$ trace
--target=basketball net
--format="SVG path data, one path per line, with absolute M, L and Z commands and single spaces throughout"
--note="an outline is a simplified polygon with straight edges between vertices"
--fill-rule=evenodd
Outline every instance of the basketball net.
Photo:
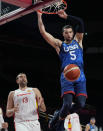
M 37 10 L 41 13 L 48 14 L 56 14 L 61 10 L 66 10 L 67 8 L 67 4 L 65 0 L 61 0 L 59 1 L 54 3 L 50 5 L 46 6 L 39 10 Z

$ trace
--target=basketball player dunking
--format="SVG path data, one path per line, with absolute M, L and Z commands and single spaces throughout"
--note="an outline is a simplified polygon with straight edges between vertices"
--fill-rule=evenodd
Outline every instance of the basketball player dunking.
M 75 64 L 79 66 L 80 70 L 80 76 L 76 81 L 72 82 L 69 81 L 65 79 L 63 72 L 61 74 L 60 83 L 61 81 L 61 94 L 63 98 L 63 105 L 59 113 L 58 112 L 56 117 L 55 115 L 54 119 L 51 123 L 55 124 L 53 122 L 54 120 L 55 121 L 57 117 L 58 116 L 59 120 L 63 119 L 69 114 L 71 109 L 72 109 L 72 112 L 78 111 L 76 110 L 82 108 L 86 105 L 85 104 L 87 95 L 86 88 L 86 80 L 83 68 L 83 47 L 82 43 L 84 31 L 84 25 L 83 21 L 79 18 L 74 16 L 68 15 L 67 15 L 65 11 L 61 11 L 57 14 L 62 18 L 69 20 L 67 21 L 72 25 L 67 25 L 63 27 L 62 32 L 64 39 L 64 41 L 58 40 L 60 39 L 55 38 L 50 34 L 46 31 L 44 25 L 42 21 L 42 13 L 41 15 L 38 11 L 38 24 L 40 32 L 43 37 L 56 51 L 60 58 L 61 62 L 61 71 L 65 70 L 64 69 L 66 65 L 67 66 L 69 64 Z M 76 101 L 77 99 L 76 105 L 73 105 L 72 107 L 73 95 L 76 95 Z M 76 33 L 73 32 L 75 31 Z M 76 28 L 73 28 L 74 27 Z
M 7 105 L 7 109 L 6 113 L 8 117 L 10 117 L 14 115 L 15 129 L 17 131 L 41 131 L 40 126 L 40 124 L 38 120 L 38 107 L 41 111 L 45 112 L 46 110 L 46 109 L 43 98 L 40 92 L 37 88 L 33 88 L 27 87 L 27 79 L 26 74 L 22 73 L 18 74 L 20 75 L 17 75 L 16 81 L 19 86 L 19 89 L 18 89 L 14 91 L 12 91 L 9 93 Z

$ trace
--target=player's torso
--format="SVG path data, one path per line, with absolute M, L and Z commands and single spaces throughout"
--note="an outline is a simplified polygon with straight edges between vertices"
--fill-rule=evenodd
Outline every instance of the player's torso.
M 37 106 L 35 95 L 34 90 L 33 92 L 32 88 L 28 88 L 23 91 L 19 89 L 17 90 L 15 90 L 14 97 L 14 105 L 15 107 L 18 103 L 19 107 L 19 112 L 15 113 L 15 121 L 19 122 L 18 121 L 32 120 L 36 120 L 38 119 Z
M 70 115 L 70 122 L 69 119 L 66 118 L 64 122 L 64 125 L 65 131 L 81 131 L 80 123 L 79 118 L 79 116 L 75 113 L 74 113 Z
M 59 55 L 61 62 L 61 67 L 63 71 L 64 67 L 68 65 L 69 64 L 75 64 L 79 66 L 81 70 L 82 68 L 83 70 L 83 50 L 82 49 L 77 42 L 78 41 L 72 40 L 73 41 L 69 44 L 63 43 L 65 42 L 62 43 Z
M 96 131 L 95 126 L 93 126 L 90 124 L 89 123 L 90 127 L 90 130 L 88 131 Z

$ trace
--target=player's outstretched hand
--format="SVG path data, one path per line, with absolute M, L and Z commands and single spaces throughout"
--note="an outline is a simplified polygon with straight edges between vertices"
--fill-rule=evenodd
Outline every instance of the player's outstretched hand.
M 58 16 L 62 18 L 67 19 L 67 15 L 68 16 L 66 12 L 64 10 L 60 10 L 58 13 Z

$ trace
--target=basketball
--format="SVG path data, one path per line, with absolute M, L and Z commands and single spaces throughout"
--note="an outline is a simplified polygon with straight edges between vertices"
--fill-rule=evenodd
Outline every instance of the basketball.
M 74 64 L 70 64 L 65 67 L 63 72 L 66 79 L 73 82 L 74 81 L 78 79 L 80 75 L 80 70 L 78 66 Z

